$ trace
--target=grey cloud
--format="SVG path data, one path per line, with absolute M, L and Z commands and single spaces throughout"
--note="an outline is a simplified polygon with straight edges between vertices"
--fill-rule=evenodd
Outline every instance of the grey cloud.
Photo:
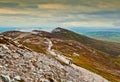
M 0 2 L 0 7 L 1 7 L 5 8 L 3 7 L 13 8 L 19 6 L 19 4 L 18 3 L 10 2 Z
M 27 18 L 30 18 L 32 22 L 32 18 L 35 18 L 37 22 L 42 22 L 43 20 L 47 22 L 50 20 L 54 23 L 72 22 L 72 21 L 76 22 L 87 21 L 94 21 L 92 20 L 101 21 L 107 21 L 120 20 L 120 16 L 119 18 L 120 13 L 120 9 L 117 3 L 120 3 L 120 0 L 88 0 L 0 0 L 0 8 L 7 8 L 15 10 L 29 11 L 31 11 L 26 14 L 18 14 L 20 13 L 14 14 L 0 14 L 0 16 L 4 18 L 11 17 L 22 17 L 22 21 L 23 20 Z M 49 9 L 39 8 L 38 5 L 42 5 L 43 4 L 61 4 L 66 7 L 67 6 L 70 8 L 68 9 Z M 105 5 L 106 6 L 105 9 L 100 7 Z M 88 10 L 84 8 L 85 7 L 92 8 Z M 81 17 L 80 15 L 84 15 L 86 17 Z M 80 9 L 81 6 L 85 6 L 82 8 L 84 9 Z M 19 23 L 21 20 L 17 23 L 19 24 Z M 35 21 L 34 19 L 33 21 Z M 1 19 L 2 21 L 2 18 Z
M 113 20 L 118 19 L 116 20 L 120 19 L 120 11 L 118 10 L 106 10 L 108 11 L 104 11 L 90 12 L 84 13 L 82 14 L 88 15 L 92 17 L 103 18 L 104 19 L 108 19 L 109 21 L 109 19 Z
M 90 12 L 85 13 L 83 14 L 95 15 L 105 15 L 116 14 L 120 14 L 120 10 L 102 10 L 102 11 Z
M 9 16 L 16 17 L 37 17 L 35 18 L 40 17 L 36 15 L 24 14 L 0 14 L 0 16 L 6 16 L 11 17 Z

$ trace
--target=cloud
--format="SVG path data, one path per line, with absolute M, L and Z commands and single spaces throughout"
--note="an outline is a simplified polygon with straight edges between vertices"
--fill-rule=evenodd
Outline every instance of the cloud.
M 0 14 L 23 14 L 21 13 L 26 14 L 28 12 L 20 10 L 16 10 L 10 9 L 0 8 Z
M 48 9 L 62 9 L 67 8 L 67 6 L 60 4 L 42 4 L 38 5 L 39 8 Z
M 10 2 L 0 2 L 0 7 L 6 7 L 10 8 L 8 7 L 15 8 L 16 6 L 20 6 L 19 5 L 18 3 Z
M 119 15 L 120 13 L 120 4 L 119 6 L 120 0 L 0 0 L 0 25 L 4 25 L 19 26 L 38 26 L 52 26 L 50 27 L 61 26 L 65 27 L 68 26 L 86 26 L 91 25 L 91 27 L 94 26 L 105 26 L 114 27 L 118 26 L 117 20 L 118 22 L 120 19 Z M 116 24 L 117 22 L 117 26 Z
M 69 26 L 67 25 L 71 26 L 76 27 L 74 26 L 80 27 L 81 26 L 86 27 L 84 26 L 88 27 L 92 27 L 90 26 L 95 27 L 113 27 L 112 23 L 108 22 L 96 21 L 83 21 L 79 22 L 65 22 L 62 24 Z

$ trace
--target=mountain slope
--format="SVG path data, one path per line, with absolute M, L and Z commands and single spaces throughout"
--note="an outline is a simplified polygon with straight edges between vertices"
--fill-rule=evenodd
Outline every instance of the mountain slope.
M 114 43 L 108 42 L 97 40 L 84 36 L 71 31 L 61 28 L 57 28 L 53 30 L 52 33 L 53 34 L 57 35 L 65 39 L 74 40 L 80 42 L 85 45 L 90 47 L 101 51 L 111 55 L 111 56 L 115 57 L 119 55 L 120 53 L 120 44 L 118 43 Z
M 119 82 L 120 80 L 120 66 L 119 66 L 115 63 L 114 62 L 111 57 L 103 53 L 88 47 L 81 43 L 73 40 L 66 40 L 59 38 L 62 36 L 56 37 L 54 36 L 58 36 L 57 35 L 50 33 L 41 31 L 27 32 L 18 32 L 17 34 L 20 33 L 17 37 L 16 34 L 17 33 L 12 33 L 12 30 L 11 32 L 7 32 L 3 33 L 5 36 L 9 36 L 10 37 L 15 41 L 17 41 L 21 44 L 25 46 L 31 50 L 38 53 L 42 53 L 49 57 L 53 57 L 58 60 L 61 64 L 65 66 L 67 65 L 72 66 L 76 68 L 77 67 L 73 65 L 75 65 L 79 66 L 96 73 L 113 82 Z M 97 82 L 99 82 L 98 80 Z
M 85 69 L 77 66 L 73 63 L 70 63 L 70 60 L 65 57 L 66 56 L 61 55 L 58 53 L 57 52 L 55 57 L 53 53 L 55 53 L 52 49 L 53 44 L 51 40 L 48 38 L 42 38 L 40 39 L 44 39 L 47 46 L 46 50 L 46 54 L 42 53 L 39 53 L 32 50 L 30 48 L 23 45 L 18 42 L 15 42 L 19 39 L 17 37 L 17 40 L 12 40 L 11 38 L 0 35 L 0 73 L 1 79 L 0 77 L 0 82 L 83 82 L 87 81 L 92 82 L 94 81 L 99 82 L 107 82 L 109 81 L 100 76 Z M 27 37 L 25 36 L 20 39 Z M 23 33 L 22 34 L 23 36 Z M 27 40 L 28 42 L 28 39 Z

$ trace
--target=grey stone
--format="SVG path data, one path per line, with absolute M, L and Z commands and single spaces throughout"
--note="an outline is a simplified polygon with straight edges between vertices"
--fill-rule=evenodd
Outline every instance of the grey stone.
M 11 80 L 9 76 L 7 75 L 1 75 L 2 80 L 5 82 L 11 82 Z

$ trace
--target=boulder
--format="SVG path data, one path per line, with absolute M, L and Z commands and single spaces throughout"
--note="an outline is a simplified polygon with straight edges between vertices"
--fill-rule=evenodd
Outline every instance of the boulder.
M 1 77 L 3 81 L 4 82 L 11 82 L 11 80 L 9 76 L 7 75 L 1 75 Z
M 21 77 L 20 76 L 16 76 L 15 75 L 14 80 L 20 81 L 21 79 Z

